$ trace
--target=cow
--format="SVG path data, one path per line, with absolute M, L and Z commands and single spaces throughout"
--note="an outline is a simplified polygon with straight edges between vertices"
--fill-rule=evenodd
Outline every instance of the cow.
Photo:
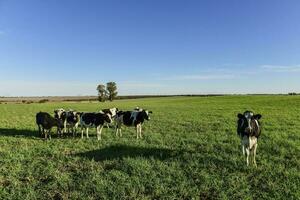
M 120 111 L 117 113 L 116 120 L 116 136 L 118 136 L 122 137 L 122 132 L 121 127 L 123 123 L 126 126 L 134 126 L 136 129 L 137 139 L 141 138 L 142 140 L 142 126 L 145 121 L 146 120 L 150 120 L 150 118 L 149 114 L 152 114 L 152 111 L 151 111 L 141 109 L 130 111 Z
M 70 132 L 70 128 L 72 131 L 74 137 L 76 135 L 76 131 L 79 125 L 80 121 L 80 112 L 77 112 L 72 110 L 66 111 L 63 109 L 58 109 L 54 111 L 55 115 L 54 113 L 55 118 L 62 120 L 64 126 L 63 130 L 63 134 L 64 133 Z
M 45 135 L 45 139 L 47 139 L 47 134 L 49 134 L 49 139 L 51 139 L 51 130 L 53 127 L 57 127 L 57 134 L 61 134 L 61 129 L 63 126 L 63 125 L 62 121 L 53 117 L 48 113 L 44 112 L 40 112 L 36 114 L 36 123 L 38 126 L 39 130 L 39 134 L 42 136 L 43 133 Z
M 115 118 L 117 113 L 119 110 L 118 108 L 111 108 L 109 109 L 104 109 L 100 110 L 100 113 L 109 114 L 111 115 L 113 121 L 114 119 Z M 107 122 L 106 125 L 107 123 L 107 128 L 109 128 L 109 124 Z
M 238 119 L 237 126 L 237 133 L 241 140 L 242 150 L 244 156 L 246 156 L 247 166 L 249 166 L 249 159 L 251 159 L 253 164 L 257 167 L 256 160 L 256 155 L 258 138 L 260 137 L 261 133 L 261 124 L 259 120 L 261 119 L 262 115 L 260 114 L 255 114 L 251 111 L 246 111 L 242 114 L 237 115 Z
M 67 129 L 68 134 L 69 133 L 71 128 L 71 132 L 73 133 L 73 137 L 77 136 L 76 135 L 77 129 L 80 123 L 80 117 L 82 113 L 80 112 L 72 111 L 70 111 L 66 113 L 66 118 L 64 122 L 64 128 Z
M 100 140 L 101 140 L 101 135 L 103 127 L 105 123 L 110 123 L 112 122 L 112 118 L 110 114 L 106 114 L 98 112 L 99 113 L 82 113 L 80 117 L 81 133 L 81 138 L 83 138 L 83 133 L 85 128 L 86 132 L 86 135 L 88 139 L 89 137 L 88 132 L 89 128 L 95 127 L 97 131 L 97 139 Z

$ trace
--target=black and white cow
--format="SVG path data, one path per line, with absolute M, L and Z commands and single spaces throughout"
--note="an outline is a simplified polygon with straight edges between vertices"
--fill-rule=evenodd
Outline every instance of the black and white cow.
M 123 123 L 126 126 L 134 126 L 136 129 L 137 139 L 142 138 L 142 126 L 145 121 L 146 120 L 150 120 L 150 118 L 149 114 L 153 112 L 151 111 L 140 109 L 136 110 L 130 111 L 120 111 L 117 113 L 116 120 L 116 136 L 120 135 L 120 137 L 122 136 L 122 132 L 121 127 Z
M 251 159 L 254 165 L 257 167 L 256 160 L 257 143 L 258 139 L 261 134 L 261 125 L 259 121 L 259 119 L 263 116 L 259 114 L 253 115 L 255 114 L 251 111 L 245 111 L 244 114 L 239 114 L 237 115 L 238 119 L 237 132 L 241 139 L 241 143 L 242 147 L 243 155 L 245 155 L 247 160 L 247 166 L 249 166 L 249 159 Z
M 100 113 L 82 113 L 80 118 L 81 132 L 82 132 L 81 136 L 83 139 L 83 133 L 85 128 L 86 132 L 86 135 L 88 139 L 89 137 L 88 132 L 89 128 L 91 128 L 95 127 L 97 131 L 97 139 L 100 140 L 101 140 L 101 135 L 103 127 L 105 123 L 111 123 L 112 121 L 111 115 L 102 113 L 98 112 Z
M 55 118 L 62 120 L 64 127 L 63 132 L 66 133 L 72 131 L 74 137 L 76 135 L 76 131 L 79 125 L 80 121 L 80 112 L 77 112 L 72 110 L 66 111 L 63 109 L 58 109 L 54 111 L 55 115 L 54 113 Z
M 118 108 L 112 108 L 108 109 L 104 109 L 100 110 L 100 113 L 109 114 L 111 115 L 112 121 L 113 122 L 115 118 L 117 113 L 119 110 Z M 107 122 L 106 125 L 107 123 L 107 128 L 109 128 L 109 124 Z
M 57 134 L 61 134 L 61 129 L 63 126 L 63 125 L 62 121 L 53 117 L 48 113 L 44 112 L 40 112 L 36 114 L 36 124 L 37 124 L 39 129 L 39 133 L 40 135 L 44 134 L 46 140 L 49 133 L 49 137 L 51 140 L 51 130 L 53 127 L 57 127 Z

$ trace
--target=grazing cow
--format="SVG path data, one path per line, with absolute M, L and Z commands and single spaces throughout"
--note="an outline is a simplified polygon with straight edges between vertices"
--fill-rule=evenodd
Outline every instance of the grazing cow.
M 57 127 L 57 134 L 61 134 L 61 129 L 63 126 L 63 125 L 62 121 L 53 117 L 48 113 L 44 112 L 40 112 L 36 114 L 36 124 L 37 124 L 39 129 L 39 133 L 40 135 L 44 134 L 45 135 L 45 139 L 47 139 L 47 134 L 49 134 L 49 138 L 51 139 L 51 131 L 52 127 Z
M 241 140 L 243 155 L 245 155 L 247 160 L 247 166 L 249 166 L 249 159 L 251 159 L 254 165 L 257 167 L 256 161 L 257 141 L 261 133 L 261 126 L 259 120 L 262 116 L 263 115 L 258 114 L 254 115 L 254 113 L 250 111 L 245 111 L 244 114 L 239 114 L 237 115 L 238 119 L 237 134 L 240 136 Z
M 81 130 L 82 134 L 81 136 L 83 139 L 83 129 L 85 129 L 87 138 L 89 138 L 88 133 L 88 129 L 92 127 L 96 127 L 97 133 L 97 139 L 100 140 L 101 140 L 101 135 L 103 127 L 105 122 L 107 123 L 111 123 L 112 121 L 111 115 L 102 113 L 98 112 L 100 113 L 82 113 L 80 118 Z
M 114 119 L 115 118 L 117 113 L 119 110 L 118 108 L 111 108 L 109 109 L 104 109 L 100 110 L 100 113 L 109 114 L 111 115 L 113 121 Z M 106 125 L 107 123 L 107 128 L 109 128 L 109 124 L 107 122 Z
M 151 111 L 140 109 L 138 107 L 138 110 L 130 111 L 121 111 L 117 113 L 116 120 L 116 135 L 117 137 L 119 133 L 120 136 L 122 136 L 122 132 L 121 127 L 123 123 L 126 126 L 135 126 L 136 129 L 137 139 L 142 138 L 142 124 L 143 124 L 145 120 L 150 120 L 150 118 L 149 114 L 153 112 Z

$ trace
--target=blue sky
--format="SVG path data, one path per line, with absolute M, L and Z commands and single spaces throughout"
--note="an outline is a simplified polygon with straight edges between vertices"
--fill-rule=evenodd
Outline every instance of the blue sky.
M 300 1 L 262 0 L 241 1 L 237 0 L 187 0 L 106 0 L 50 0 L 46 1 L 34 0 L 0 0 L 0 96 L 95 95 L 97 84 L 115 80 L 119 87 L 119 93 L 123 95 L 144 94 L 192 94 L 227 93 L 275 93 L 300 92 Z

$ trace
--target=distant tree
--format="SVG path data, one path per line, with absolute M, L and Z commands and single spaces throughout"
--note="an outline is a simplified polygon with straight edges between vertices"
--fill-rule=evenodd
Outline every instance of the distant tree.
M 105 86 L 106 85 L 100 84 L 97 86 L 98 96 L 98 100 L 101 102 L 105 102 L 105 101 L 107 98 L 107 92 Z
M 111 102 L 112 101 L 116 98 L 118 93 L 117 90 L 117 84 L 114 82 L 108 82 L 106 86 L 106 87 L 108 94 L 108 98 Z

